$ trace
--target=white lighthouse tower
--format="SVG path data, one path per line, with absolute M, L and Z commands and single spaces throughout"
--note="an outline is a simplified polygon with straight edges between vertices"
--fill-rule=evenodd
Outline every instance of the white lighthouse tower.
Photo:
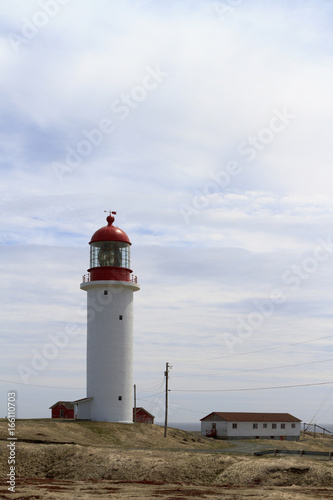
M 88 418 L 99 421 L 120 422 L 131 423 L 133 419 L 133 292 L 140 289 L 130 267 L 130 241 L 126 233 L 113 225 L 115 219 L 111 213 L 106 219 L 108 225 L 97 230 L 93 235 L 90 242 L 90 265 L 88 270 L 89 274 L 84 277 L 80 287 L 87 292 L 87 396 L 78 407 L 80 414 L 80 418 Z

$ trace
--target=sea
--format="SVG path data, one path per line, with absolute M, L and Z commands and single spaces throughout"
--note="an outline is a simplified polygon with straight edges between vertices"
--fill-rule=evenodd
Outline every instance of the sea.
M 323 432 L 323 429 L 325 429 L 325 431 L 328 431 L 333 434 L 333 424 L 331 423 L 317 423 L 316 421 L 316 432 L 318 431 L 319 433 Z M 314 423 L 310 424 L 306 424 L 307 428 L 307 430 L 313 432 L 314 428 Z M 301 428 L 303 431 L 304 427 L 304 423 L 301 424 Z
M 174 428 L 187 431 L 196 432 L 200 432 L 201 430 L 201 426 L 200 421 L 198 422 L 189 422 L 191 423 L 183 422 L 168 422 L 168 428 Z M 164 422 L 156 422 L 155 420 L 155 424 L 159 425 L 164 426 Z

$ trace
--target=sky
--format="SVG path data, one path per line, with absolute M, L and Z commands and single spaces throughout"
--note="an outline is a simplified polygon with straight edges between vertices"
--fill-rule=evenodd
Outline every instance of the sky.
M 333 122 L 333 4 L 327 0 L 222 0 L 169 0 L 95 0 L 14 0 L 0 3 L 0 90 L 1 112 L 0 150 L 1 230 L 1 331 L 0 416 L 7 415 L 7 392 L 16 391 L 18 418 L 50 417 L 49 407 L 59 400 L 74 400 L 85 396 L 86 294 L 80 290 L 81 277 L 89 267 L 89 242 L 92 234 L 106 223 L 104 210 L 117 211 L 115 224 L 125 231 L 131 240 L 131 266 L 142 289 L 134 295 L 134 377 L 138 401 L 162 423 L 164 416 L 164 372 L 167 361 L 170 365 L 169 422 L 197 422 L 211 411 L 289 412 L 305 422 L 332 423 L 333 417 L 333 313 L 333 221 L 331 133 Z

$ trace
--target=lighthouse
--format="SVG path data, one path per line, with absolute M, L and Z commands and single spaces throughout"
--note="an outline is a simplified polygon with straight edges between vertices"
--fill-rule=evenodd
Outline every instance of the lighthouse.
M 97 230 L 92 236 L 90 242 L 90 262 L 88 273 L 83 278 L 80 288 L 87 292 L 87 395 L 78 406 L 80 417 L 98 421 L 132 423 L 133 419 L 133 293 L 140 289 L 136 278 L 132 273 L 130 262 L 130 251 L 131 243 L 126 233 L 114 225 L 116 212 L 110 212 L 107 218 L 107 225 Z

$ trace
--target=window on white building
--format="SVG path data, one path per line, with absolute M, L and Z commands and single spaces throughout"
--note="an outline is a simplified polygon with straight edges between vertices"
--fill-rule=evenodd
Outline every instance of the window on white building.
M 295 423 L 292 423 L 291 426 L 292 428 L 296 428 L 296 427 Z
M 232 426 L 233 429 L 237 429 L 237 423 L 233 423 Z
M 258 424 L 257 423 L 253 423 L 253 429 L 258 429 Z
M 267 427 L 267 423 L 264 423 L 263 425 L 263 429 L 264 427 L 266 429 Z
M 277 424 L 275 423 L 272 424 L 272 429 L 276 429 L 277 428 Z
M 285 429 L 285 425 L 283 422 L 281 425 L 281 429 Z

